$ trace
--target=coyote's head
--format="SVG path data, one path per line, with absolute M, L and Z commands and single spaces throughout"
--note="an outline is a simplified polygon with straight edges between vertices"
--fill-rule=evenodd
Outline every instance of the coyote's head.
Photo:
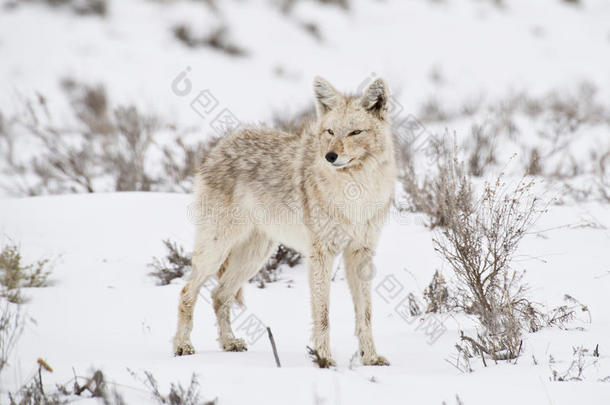
M 392 148 L 390 116 L 388 112 L 388 89 L 383 79 L 376 79 L 364 91 L 362 95 L 352 96 L 345 95 L 338 91 L 328 82 L 317 76 L 314 80 L 314 92 L 316 100 L 317 120 L 314 130 L 318 131 L 313 135 L 318 137 L 320 147 L 319 152 L 328 165 L 337 170 L 359 169 L 367 160 L 378 159 L 386 153 L 393 153 Z

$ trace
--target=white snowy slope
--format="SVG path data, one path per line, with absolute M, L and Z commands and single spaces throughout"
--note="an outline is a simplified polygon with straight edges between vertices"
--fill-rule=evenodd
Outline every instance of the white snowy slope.
M 610 290 L 610 210 L 607 206 L 591 205 L 553 207 L 522 242 L 515 267 L 525 269 L 534 299 L 549 306 L 559 304 L 565 292 L 583 301 L 591 310 L 593 322 L 576 322 L 584 331 L 549 329 L 525 336 L 523 353 L 516 364 L 482 365 L 473 360 L 474 373 L 463 374 L 446 361 L 454 354 L 453 344 L 458 341 L 458 327 L 468 328 L 467 319 L 435 317 L 448 329 L 435 341 L 418 320 L 403 320 L 396 308 L 410 291 L 419 297 L 436 269 L 444 268 L 432 248 L 432 232 L 422 225 L 420 215 L 392 216 L 383 234 L 375 261 L 378 271 L 374 281 L 374 330 L 379 351 L 391 360 L 391 367 L 350 367 L 350 359 L 358 347 L 353 332 L 353 312 L 348 290 L 340 269 L 332 285 L 331 310 L 331 346 L 338 364 L 337 370 L 320 370 L 313 366 L 306 354 L 310 329 L 308 286 L 304 266 L 282 271 L 281 280 L 262 289 L 248 283 L 245 293 L 247 309 L 233 322 L 237 334 L 249 338 L 242 321 L 256 319 L 273 330 L 283 368 L 276 367 L 266 334 L 252 344 L 246 353 L 224 353 L 218 347 L 212 307 L 201 298 L 196 310 L 193 338 L 197 353 L 187 357 L 172 357 L 170 341 L 175 327 L 177 299 L 183 280 L 164 287 L 154 285 L 147 266 L 153 256 L 163 256 L 162 238 L 170 238 L 190 248 L 192 229 L 187 213 L 190 196 L 173 194 L 121 193 L 0 200 L 0 234 L 8 235 L 21 245 L 27 262 L 43 256 L 57 258 L 51 287 L 24 291 L 30 299 L 23 309 L 36 321 L 28 324 L 0 385 L 4 395 L 36 371 L 36 358 L 43 357 L 55 370 L 44 375 L 45 384 L 69 381 L 75 371 L 80 376 L 100 367 L 131 405 L 150 401 L 143 385 L 129 374 L 128 368 L 142 376 L 144 370 L 152 371 L 166 391 L 171 381 L 187 384 L 192 373 L 199 375 L 202 395 L 210 400 L 218 396 L 220 404 L 266 403 L 281 404 L 312 404 L 318 397 L 331 404 L 430 404 L 453 403 L 457 393 L 465 404 L 607 404 L 610 400 L 610 385 L 597 380 L 610 374 L 610 309 L 607 295 Z M 551 382 L 552 368 L 562 371 L 572 362 L 572 346 L 583 345 L 591 350 L 599 343 L 601 355 L 596 366 L 586 368 L 584 383 Z

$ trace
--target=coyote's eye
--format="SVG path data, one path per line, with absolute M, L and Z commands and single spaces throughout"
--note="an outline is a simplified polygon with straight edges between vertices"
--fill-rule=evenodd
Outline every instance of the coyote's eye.
M 357 135 L 361 133 L 363 131 L 361 130 L 355 130 L 351 132 L 347 135 L 350 136 Z
M 332 129 L 328 129 L 326 130 L 330 135 L 334 135 L 334 131 Z

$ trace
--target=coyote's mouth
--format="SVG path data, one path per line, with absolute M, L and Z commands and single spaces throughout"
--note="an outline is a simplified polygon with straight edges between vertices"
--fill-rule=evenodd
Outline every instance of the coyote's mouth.
M 332 166 L 338 169 L 346 167 L 353 159 L 353 158 L 346 161 L 338 161 L 338 160 L 332 163 L 331 162 Z

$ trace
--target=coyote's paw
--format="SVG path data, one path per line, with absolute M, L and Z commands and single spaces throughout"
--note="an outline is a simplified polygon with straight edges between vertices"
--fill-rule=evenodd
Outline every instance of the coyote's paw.
M 244 340 L 239 338 L 230 338 L 232 339 L 227 339 L 222 341 L 222 349 L 225 351 L 232 351 L 236 352 L 247 351 L 247 346 Z
M 311 357 L 312 361 L 320 368 L 324 368 L 335 367 L 336 365 L 335 361 L 332 358 L 329 350 L 319 349 L 313 349 L 308 346 L 306 348 L 308 353 Z
M 187 342 L 183 343 L 174 345 L 174 355 L 176 356 L 191 355 L 195 353 L 194 347 L 193 347 L 191 343 Z
M 389 366 L 390 362 L 383 356 L 379 355 L 373 355 L 371 356 L 363 357 L 362 362 L 363 365 L 380 366 Z
M 314 363 L 318 365 L 320 369 L 321 368 L 325 368 L 336 367 L 336 362 L 331 358 L 321 357 L 317 357 L 319 358 L 314 359 Z

